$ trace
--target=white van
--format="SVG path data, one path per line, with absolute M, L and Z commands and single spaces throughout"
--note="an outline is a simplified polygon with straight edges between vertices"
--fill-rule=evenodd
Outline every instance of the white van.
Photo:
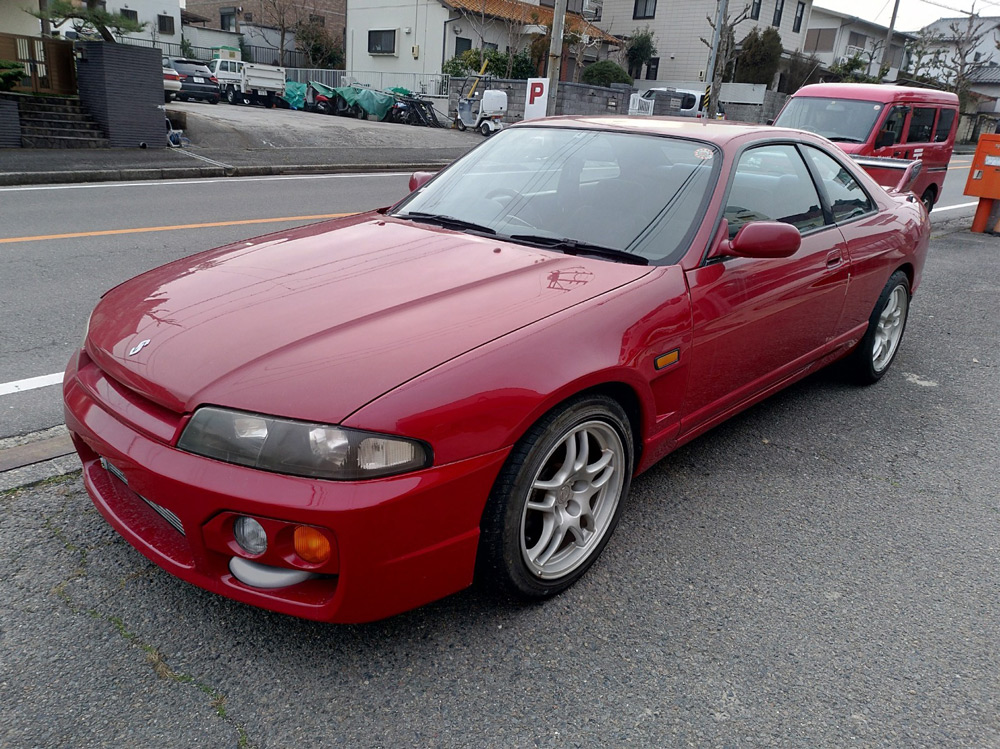
M 705 117 L 702 105 L 704 92 L 702 91 L 671 88 L 651 88 L 640 94 L 643 99 L 652 100 L 658 98 L 670 98 L 679 101 L 679 111 L 676 116 L 697 117 Z

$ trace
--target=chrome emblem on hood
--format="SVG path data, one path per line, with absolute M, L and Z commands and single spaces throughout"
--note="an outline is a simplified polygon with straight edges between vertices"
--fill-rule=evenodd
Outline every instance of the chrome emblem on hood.
M 141 341 L 128 351 L 128 356 L 132 356 L 136 354 L 140 351 L 146 346 L 150 343 L 150 339 L 146 339 Z

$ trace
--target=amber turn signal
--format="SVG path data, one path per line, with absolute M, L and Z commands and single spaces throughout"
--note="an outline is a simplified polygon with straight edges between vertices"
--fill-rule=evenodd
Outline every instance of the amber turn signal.
M 331 545 L 329 540 L 317 529 L 307 526 L 299 526 L 295 528 L 293 539 L 295 552 L 305 561 L 312 564 L 323 564 L 329 561 L 331 556 Z

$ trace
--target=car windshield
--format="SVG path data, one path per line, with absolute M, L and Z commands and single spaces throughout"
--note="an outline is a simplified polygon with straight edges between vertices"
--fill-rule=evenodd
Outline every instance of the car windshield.
M 675 262 L 683 254 L 704 214 L 706 200 L 716 179 L 721 154 L 711 144 L 672 137 L 556 127 L 517 127 L 498 133 L 399 204 L 392 215 L 463 229 L 566 252 L 590 253 L 613 259 L 661 264 Z
M 878 117 L 884 108 L 883 104 L 878 102 L 844 99 L 809 97 L 793 97 L 788 102 L 775 121 L 773 125 L 806 130 L 819 134 L 833 141 L 862 143 L 866 142 Z

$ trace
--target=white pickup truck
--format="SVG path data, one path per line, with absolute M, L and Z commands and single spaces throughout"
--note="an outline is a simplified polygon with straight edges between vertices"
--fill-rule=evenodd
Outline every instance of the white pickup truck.
M 268 65 L 250 63 L 238 60 L 213 59 L 209 65 L 212 72 L 218 80 L 222 96 L 230 104 L 245 104 L 260 103 L 269 107 L 273 105 L 275 97 L 281 95 L 284 91 L 286 78 L 284 68 Z

